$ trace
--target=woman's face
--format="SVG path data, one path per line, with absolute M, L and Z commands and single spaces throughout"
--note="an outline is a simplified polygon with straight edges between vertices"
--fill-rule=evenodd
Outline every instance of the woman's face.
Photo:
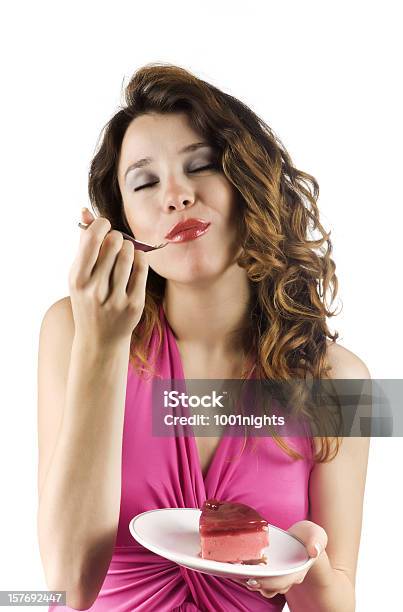
M 174 225 L 180 221 L 191 218 L 200 219 L 210 224 L 206 232 L 192 240 L 183 242 L 171 242 L 162 249 L 146 253 L 150 267 L 161 276 L 169 280 L 186 283 L 213 279 L 220 276 L 234 261 L 240 250 L 238 238 L 236 191 L 219 167 L 202 169 L 217 162 L 216 151 L 210 146 L 206 146 L 183 150 L 190 145 L 207 141 L 192 129 L 184 112 L 166 115 L 153 113 L 140 116 L 133 120 L 127 129 L 123 139 L 118 166 L 118 178 L 126 217 L 135 239 L 152 244 L 159 244 L 167 241 L 165 236 Z M 149 158 L 138 167 L 129 169 L 134 163 Z

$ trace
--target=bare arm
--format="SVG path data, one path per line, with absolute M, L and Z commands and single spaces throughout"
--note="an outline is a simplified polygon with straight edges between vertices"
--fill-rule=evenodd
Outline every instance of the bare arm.
M 39 475 L 38 534 L 41 554 L 49 589 L 67 591 L 67 603 L 73 607 L 88 607 L 97 597 L 110 563 L 117 531 L 120 504 L 121 454 L 129 347 L 129 341 L 101 347 L 84 339 L 74 338 L 71 349 L 71 357 L 65 394 L 65 404 L 48 471 Z M 63 319 L 56 310 L 49 313 L 42 327 L 39 370 L 41 399 L 51 401 L 51 393 L 59 389 L 54 375 L 51 380 L 52 369 L 57 367 L 56 362 L 50 368 L 46 367 L 52 340 L 49 335 L 61 332 L 51 328 L 56 324 L 63 326 Z M 52 398 L 56 407 L 64 390 L 59 386 L 60 396 Z
M 364 493 L 369 449 L 369 438 L 343 438 L 338 454 L 332 461 L 314 465 L 310 480 L 310 520 L 324 528 L 328 536 L 328 544 L 301 584 L 294 585 L 285 595 L 291 612 L 309 612 L 313 609 L 317 612 L 355 612 L 355 579 L 361 532 Z M 332 377 L 336 379 L 367 379 L 371 377 L 366 366 L 358 357 L 343 347 L 335 345 L 329 352 L 329 361 L 332 366 Z
M 78 609 L 88 609 L 97 597 L 106 575 L 111 560 L 119 518 L 121 483 L 121 460 L 125 399 L 131 336 L 141 317 L 145 300 L 145 290 L 148 268 L 146 254 L 135 250 L 133 244 L 112 228 L 106 218 L 91 219 L 91 225 L 81 235 L 79 251 L 70 273 L 69 280 L 71 297 L 59 301 L 47 311 L 41 327 L 38 363 L 38 432 L 39 454 L 38 489 L 38 540 L 48 588 L 65 591 L 68 606 Z

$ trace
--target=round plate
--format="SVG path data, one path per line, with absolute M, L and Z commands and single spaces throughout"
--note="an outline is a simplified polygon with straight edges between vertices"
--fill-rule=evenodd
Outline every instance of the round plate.
M 237 576 L 256 576 L 264 577 L 285 575 L 307 569 L 311 566 L 315 559 L 310 557 L 305 547 L 300 540 L 281 529 L 269 524 L 269 545 L 263 551 L 267 558 L 267 565 L 255 565 L 237 564 L 202 559 L 199 555 L 200 551 L 199 518 L 202 510 L 191 508 L 163 508 L 144 512 L 137 515 L 130 521 L 129 528 L 132 535 L 135 540 L 149 550 L 186 568 L 203 573 L 226 577 Z

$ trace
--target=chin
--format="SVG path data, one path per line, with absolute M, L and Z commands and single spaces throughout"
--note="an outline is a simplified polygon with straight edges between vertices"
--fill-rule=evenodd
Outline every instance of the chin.
M 188 284 L 207 281 L 211 282 L 225 272 L 227 265 L 217 265 L 218 261 L 215 266 L 213 262 L 189 261 L 190 258 L 177 262 L 171 262 L 171 265 L 167 266 L 150 266 L 154 271 L 168 281 L 184 284 Z

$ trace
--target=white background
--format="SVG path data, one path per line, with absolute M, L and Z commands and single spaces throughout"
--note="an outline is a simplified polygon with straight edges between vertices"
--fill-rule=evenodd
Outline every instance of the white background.
M 40 323 L 46 310 L 55 301 L 68 294 L 68 272 L 78 245 L 80 208 L 87 204 L 87 170 L 101 129 L 120 104 L 122 88 L 136 68 L 153 61 L 176 63 L 247 103 L 271 126 L 286 146 L 296 166 L 316 176 L 320 186 L 319 206 L 326 229 L 331 229 L 343 312 L 328 323 L 340 333 L 339 342 L 364 360 L 374 378 L 402 378 L 401 284 L 402 240 L 402 98 L 398 88 L 401 75 L 398 56 L 402 54 L 398 2 L 247 2 L 237 6 L 233 1 L 196 2 L 85 2 L 79 4 L 52 2 L 10 2 L 2 10 L 0 44 L 2 61 L 1 127 L 2 269 L 2 338 L 3 366 L 0 457 L 2 501 L 0 508 L 0 589 L 46 590 L 38 548 L 36 529 L 37 491 L 37 352 Z M 357 582 L 357 612 L 398 610 L 401 587 L 401 470 L 403 442 L 400 438 L 372 439 L 364 511 L 364 516 Z

